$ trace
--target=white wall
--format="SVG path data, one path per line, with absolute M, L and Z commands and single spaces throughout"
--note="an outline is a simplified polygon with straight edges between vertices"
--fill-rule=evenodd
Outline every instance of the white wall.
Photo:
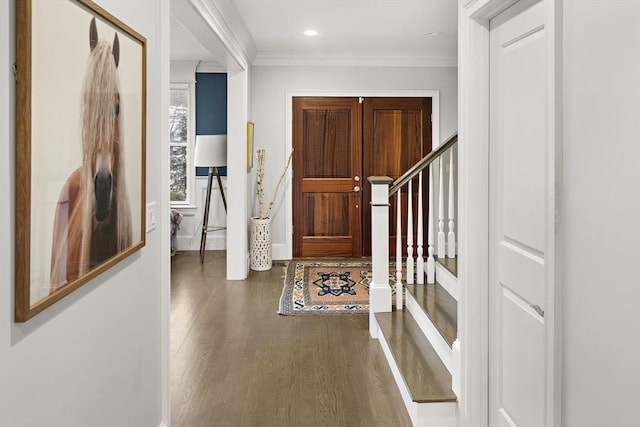
M 268 203 L 272 195 L 289 153 L 285 152 L 286 128 L 291 125 L 286 123 L 286 95 L 288 91 L 304 92 L 309 91 L 369 91 L 440 90 L 440 130 L 441 140 L 457 131 L 457 68 L 350 67 L 257 66 L 253 68 L 251 100 L 252 104 L 251 113 L 252 120 L 255 124 L 255 148 L 266 148 L 267 163 L 265 174 L 265 195 Z M 275 259 L 282 259 L 287 257 L 285 233 L 286 227 L 284 192 L 281 188 L 274 212 L 272 226 L 273 255 Z M 255 193 L 255 167 L 250 178 L 251 190 Z M 251 208 L 255 214 L 255 208 L 252 204 Z M 287 181 L 289 188 L 291 183 Z
M 208 178 L 206 177 L 196 177 L 194 181 L 193 197 L 192 206 L 186 207 L 173 206 L 184 216 L 177 231 L 177 250 L 182 251 L 194 251 L 199 250 L 200 246 L 201 235 Z M 227 217 L 222 200 L 217 180 L 214 176 L 213 181 L 208 226 L 212 228 L 208 231 L 206 245 L 207 250 L 225 250 L 227 239 L 227 229 L 217 229 L 226 227 Z M 227 177 L 221 177 L 223 189 L 226 197 L 228 194 L 227 181 Z
M 147 235 L 146 247 L 27 322 L 14 324 L 14 189 L 15 181 L 14 118 L 15 82 L 9 72 L 14 56 L 14 0 L 0 0 L 0 93 L 11 95 L 0 97 L 0 230 L 0 383 L 0 427 L 41 426 L 159 426 L 165 420 L 168 425 L 167 384 L 169 265 L 168 213 L 168 177 L 168 153 L 164 146 L 168 97 L 169 68 L 168 52 L 169 10 L 167 2 L 100 0 L 99 4 L 147 38 L 147 202 L 158 201 L 158 228 Z
M 637 268 L 640 251 L 640 169 L 638 163 L 640 155 L 640 38 L 640 1 L 564 1 L 564 179 L 561 216 L 564 247 L 564 382 L 563 399 L 564 425 L 568 427 L 637 426 L 640 419 L 638 412 L 640 373 L 640 281 Z
M 229 212 L 227 216 L 227 252 L 226 275 L 227 280 L 243 280 L 247 277 L 249 268 L 248 237 L 248 227 L 250 214 L 248 204 L 249 174 L 246 169 L 247 150 L 246 145 L 246 130 L 247 122 L 250 118 L 249 109 L 249 93 L 251 66 L 241 71 L 235 72 L 227 71 L 227 136 L 228 146 L 243 148 L 235 150 L 228 150 L 227 155 L 228 164 L 227 199 Z

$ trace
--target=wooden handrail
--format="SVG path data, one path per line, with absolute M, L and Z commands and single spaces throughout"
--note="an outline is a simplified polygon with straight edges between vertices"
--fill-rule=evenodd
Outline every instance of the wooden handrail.
M 393 182 L 389 189 L 389 196 L 391 196 L 397 192 L 400 188 L 424 169 L 436 159 L 439 157 L 456 143 L 458 139 L 458 135 L 456 132 L 445 142 L 435 150 L 429 153 L 408 170 L 401 176 Z

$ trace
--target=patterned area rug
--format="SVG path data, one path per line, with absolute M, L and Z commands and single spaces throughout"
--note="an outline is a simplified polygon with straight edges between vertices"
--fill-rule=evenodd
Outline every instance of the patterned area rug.
M 369 312 L 369 285 L 372 277 L 371 262 L 359 262 L 355 261 L 341 262 L 291 261 L 285 269 L 284 287 L 280 300 L 278 313 L 282 315 L 308 315 L 331 314 L 364 314 Z M 393 294 L 395 294 L 395 270 L 390 270 L 389 281 L 391 285 Z

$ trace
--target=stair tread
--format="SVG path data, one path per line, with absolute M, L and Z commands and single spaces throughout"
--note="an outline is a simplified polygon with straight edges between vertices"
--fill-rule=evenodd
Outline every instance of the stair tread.
M 419 305 L 435 326 L 450 347 L 457 337 L 457 301 L 437 282 L 432 285 L 406 285 L 407 291 L 411 293 Z
M 418 403 L 439 402 L 454 402 L 458 399 L 451 388 L 452 378 L 446 367 L 439 358 L 436 352 L 430 344 L 409 312 L 405 311 L 396 311 L 389 313 L 376 313 L 375 315 L 383 335 L 388 344 L 397 366 L 402 376 L 413 401 Z
M 453 258 L 449 258 L 445 257 L 441 258 L 436 257 L 436 262 L 440 263 L 443 267 L 449 271 L 453 276 L 457 277 L 457 257 Z

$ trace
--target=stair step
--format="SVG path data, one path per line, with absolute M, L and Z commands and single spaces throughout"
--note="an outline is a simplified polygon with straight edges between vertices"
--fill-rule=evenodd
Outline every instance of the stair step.
M 457 272 L 458 268 L 457 257 L 453 258 L 450 258 L 445 257 L 441 258 L 436 258 L 436 262 L 438 262 L 443 266 L 450 272 L 451 272 L 453 276 L 457 277 Z
M 451 348 L 457 337 L 457 301 L 437 282 L 432 285 L 406 285 L 407 291 L 411 293 L 418 304 Z
M 451 375 L 434 350 L 409 312 L 405 311 L 397 311 L 389 313 L 376 313 L 375 316 L 383 336 L 388 345 L 393 358 L 413 402 L 420 403 L 455 402 L 457 398 L 451 388 L 452 380 Z

